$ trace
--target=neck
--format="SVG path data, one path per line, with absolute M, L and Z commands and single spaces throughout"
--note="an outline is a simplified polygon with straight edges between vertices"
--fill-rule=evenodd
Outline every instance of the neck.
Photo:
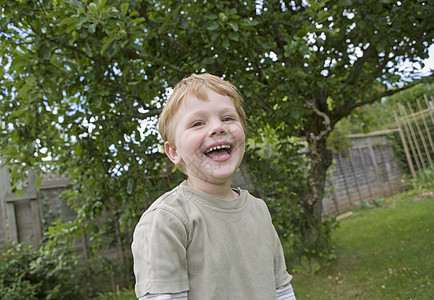
M 234 200 L 238 198 L 238 194 L 232 190 L 231 181 L 227 180 L 220 183 L 214 183 L 208 182 L 194 178 L 187 178 L 187 185 L 194 189 L 210 195 L 221 200 L 230 201 Z

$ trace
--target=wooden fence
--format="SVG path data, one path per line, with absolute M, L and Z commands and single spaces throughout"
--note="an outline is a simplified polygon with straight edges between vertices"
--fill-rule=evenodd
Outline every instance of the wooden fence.
M 400 114 L 395 113 L 395 115 L 408 164 L 412 175 L 416 177 L 416 171 L 425 169 L 434 166 L 434 103 L 433 105 L 434 97 L 431 97 L 430 102 L 426 95 L 424 98 L 424 106 L 419 99 L 416 100 L 418 111 L 415 112 L 410 103 L 407 103 L 407 107 L 401 104 L 398 104 Z
M 335 216 L 352 208 L 363 201 L 370 201 L 375 198 L 389 197 L 399 192 L 401 187 L 402 173 L 395 160 L 393 153 L 393 148 L 389 141 L 388 136 L 395 133 L 397 131 L 390 130 L 370 133 L 365 135 L 361 134 L 350 135 L 353 147 L 344 152 L 334 154 L 334 163 L 329 172 L 328 179 L 326 183 L 326 195 L 323 199 L 323 214 L 331 216 Z
M 11 190 L 11 185 L 8 166 L 0 167 L 0 245 L 4 244 L 10 241 L 15 242 L 23 242 L 35 246 L 39 246 L 41 240 L 43 229 L 43 222 L 48 223 L 60 219 L 63 221 L 68 221 L 75 218 L 75 212 L 67 206 L 65 202 L 60 199 L 61 192 L 68 188 L 70 184 L 68 179 L 52 174 L 43 174 L 43 179 L 39 189 L 36 188 L 35 181 L 35 177 L 32 171 L 29 170 L 27 180 L 23 184 L 23 194 L 18 194 Z M 83 244 L 84 240 L 79 239 L 75 246 L 80 248 Z

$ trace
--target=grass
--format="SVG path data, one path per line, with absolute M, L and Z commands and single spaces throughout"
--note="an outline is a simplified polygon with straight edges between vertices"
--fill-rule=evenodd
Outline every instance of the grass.
M 322 269 L 312 276 L 295 273 L 292 283 L 298 300 L 309 299 L 331 299 L 335 300 L 364 299 L 434 299 L 434 291 L 432 284 L 434 273 L 434 198 L 432 192 L 427 200 L 416 193 L 406 193 L 387 199 L 384 207 L 358 210 L 349 217 L 340 221 L 340 225 L 333 235 L 336 245 L 336 253 L 337 259 L 326 269 Z M 123 300 L 131 300 L 136 299 L 132 290 L 125 290 L 119 294 L 113 293 L 101 295 L 100 299 Z
M 432 285 L 434 273 L 434 200 L 431 193 L 429 200 L 416 195 L 406 194 L 388 200 L 389 204 L 385 207 L 358 211 L 349 217 L 340 221 L 340 227 L 334 232 L 333 236 L 336 243 L 336 259 L 329 268 L 320 271 L 313 276 L 294 274 L 293 286 L 298 300 L 307 299 L 423 299 L 434 299 L 434 291 Z
M 92 300 L 137 300 L 137 299 L 133 290 L 128 290 L 124 289 L 124 290 L 117 292 L 110 292 L 101 294 L 97 297 L 96 298 L 92 298 Z

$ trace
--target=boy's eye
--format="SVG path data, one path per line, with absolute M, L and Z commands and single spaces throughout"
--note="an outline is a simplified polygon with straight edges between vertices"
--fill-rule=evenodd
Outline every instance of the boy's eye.
M 195 122 L 190 126 L 195 127 L 201 126 L 205 123 L 201 121 L 197 121 Z
M 227 116 L 223 118 L 222 121 L 226 122 L 227 121 L 234 121 L 235 119 L 235 118 L 231 116 Z

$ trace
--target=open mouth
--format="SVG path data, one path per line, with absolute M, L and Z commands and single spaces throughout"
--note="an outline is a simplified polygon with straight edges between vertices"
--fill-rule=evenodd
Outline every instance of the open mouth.
M 220 145 L 212 147 L 207 149 L 204 154 L 209 158 L 214 159 L 220 159 L 224 158 L 229 157 L 232 151 L 232 146 L 228 144 L 224 144 L 226 145 Z

